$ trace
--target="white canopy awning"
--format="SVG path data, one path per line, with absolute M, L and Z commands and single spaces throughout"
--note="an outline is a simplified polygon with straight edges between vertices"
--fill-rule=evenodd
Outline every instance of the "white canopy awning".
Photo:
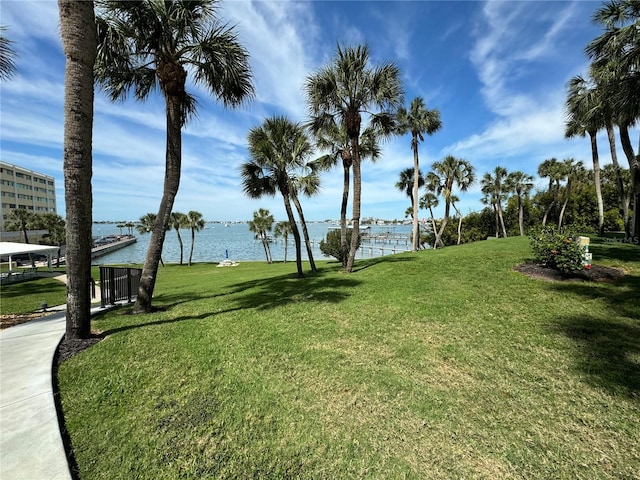
M 10 271 L 12 268 L 12 256 L 20 254 L 46 254 L 49 260 L 48 263 L 50 269 L 51 267 L 51 257 L 53 253 L 57 252 L 58 248 L 57 246 L 36 245 L 22 243 L 8 242 L 0 242 L 0 257 L 9 256 Z

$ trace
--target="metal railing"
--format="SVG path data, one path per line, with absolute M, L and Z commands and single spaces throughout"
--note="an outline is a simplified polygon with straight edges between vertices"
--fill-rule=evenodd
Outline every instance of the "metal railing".
M 138 268 L 118 267 L 100 266 L 100 281 L 101 305 L 103 308 L 107 305 L 112 305 L 119 301 L 126 300 L 131 303 L 132 299 L 136 297 L 142 271 L 143 270 Z

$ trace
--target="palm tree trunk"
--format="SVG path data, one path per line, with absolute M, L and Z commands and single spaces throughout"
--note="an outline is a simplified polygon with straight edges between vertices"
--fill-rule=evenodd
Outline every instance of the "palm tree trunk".
M 596 138 L 596 133 L 590 130 L 589 134 L 591 143 L 593 167 L 594 169 L 594 178 L 597 201 L 598 209 L 598 231 L 601 236 L 604 232 L 604 210 L 601 186 L 600 169 L 598 149 Z
M 291 206 L 290 197 L 288 193 L 284 191 L 281 191 L 284 201 L 285 208 L 294 238 L 295 246 L 296 258 L 297 274 L 299 278 L 303 278 L 304 276 L 302 268 L 301 245 L 301 240 L 300 235 Z
M 518 195 L 518 216 L 519 224 L 520 236 L 524 236 L 524 214 L 523 203 L 522 199 L 520 195 Z
M 66 237 L 67 290 L 66 339 L 89 338 L 91 333 L 90 316 L 91 301 L 89 283 L 91 278 L 92 212 L 92 138 L 94 91 L 94 78 L 93 71 L 96 55 L 97 43 L 93 1 L 81 2 L 69 0 L 59 0 L 60 25 L 66 62 L 65 73 L 64 130 L 64 173 L 67 232 Z
M 356 253 L 358 246 L 361 209 L 361 166 L 359 148 L 359 142 L 358 138 L 359 132 L 359 127 L 357 134 L 351 138 L 353 162 L 353 203 L 352 234 L 346 269 L 347 272 L 351 273 L 355 262 Z
M 617 156 L 615 137 L 615 134 L 612 123 L 608 123 L 606 128 L 608 137 L 612 162 L 616 176 L 616 180 L 618 188 L 619 196 L 620 201 L 623 213 L 623 221 L 626 235 L 630 237 L 629 210 L 629 204 L 625 192 L 624 183 Z
M 152 300 L 158 269 L 170 216 L 179 187 L 181 171 L 181 142 L 182 104 L 179 96 L 165 95 L 166 103 L 167 143 L 165 172 L 163 194 L 152 233 L 141 276 L 138 291 L 138 295 L 134 308 L 134 313 L 149 313 L 152 309 Z
M 262 231 L 261 231 L 259 235 L 264 249 L 267 263 L 271 264 L 272 262 L 270 254 L 270 250 L 268 247 L 268 241 L 266 237 L 266 233 Z
M 341 207 L 340 226 L 341 224 L 341 242 L 342 256 L 341 254 L 343 268 L 346 268 L 347 264 L 349 248 L 347 241 L 347 228 L 346 219 L 348 204 L 350 181 L 351 157 L 347 160 L 343 160 L 343 193 Z
M 288 245 L 288 237 L 286 234 L 284 237 L 284 263 L 288 262 L 287 261 Z
M 191 228 L 191 243 L 189 259 L 188 265 L 191 266 L 192 264 L 192 258 L 194 249 L 195 239 L 195 228 Z
M 414 175 L 412 193 L 413 221 L 413 251 L 417 252 L 420 246 L 420 239 L 418 215 L 419 199 L 418 201 L 419 191 L 419 165 L 418 148 L 417 144 L 418 140 L 416 134 L 414 134 L 412 143 L 414 158 Z
M 298 213 L 305 243 L 312 273 L 317 271 L 317 269 L 314 261 L 312 247 L 310 240 L 306 223 L 303 213 L 302 207 L 296 194 L 292 194 L 292 199 Z
M 571 181 L 572 180 L 568 179 L 567 184 L 566 197 L 564 202 L 559 216 L 558 227 L 559 229 L 562 228 L 563 219 L 569 199 L 570 199 L 571 189 Z
M 494 210 L 496 231 L 495 238 L 499 238 L 500 219 L 499 216 L 498 209 L 496 203 L 492 204 Z
M 497 209 L 500 222 L 500 225 L 503 233 L 503 237 L 506 238 L 508 237 L 504 221 L 502 208 L 499 200 L 497 204 Z
M 463 218 L 461 214 L 459 218 L 457 233 L 458 233 L 457 241 L 457 245 L 460 245 L 461 243 L 461 234 L 462 224 Z
M 628 129 L 628 125 L 619 125 L 619 129 L 622 146 L 629 163 L 630 171 L 632 180 L 633 204 L 633 218 L 631 224 L 631 236 L 635 238 L 640 238 L 640 159 L 635 156 L 631 142 Z
M 180 265 L 183 265 L 183 244 L 181 236 L 179 232 L 179 229 L 176 229 L 176 231 L 179 243 L 180 251 Z

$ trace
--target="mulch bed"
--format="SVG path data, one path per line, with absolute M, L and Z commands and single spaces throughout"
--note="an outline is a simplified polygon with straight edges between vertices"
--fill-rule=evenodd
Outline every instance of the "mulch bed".
M 49 314 L 49 312 L 37 312 L 39 313 L 19 314 L 10 314 L 0 315 L 0 331 L 10 327 L 33 320 Z
M 569 281 L 590 282 L 612 282 L 625 277 L 625 272 L 621 269 L 599 265 L 592 265 L 589 270 L 583 270 L 568 274 L 565 274 L 557 270 L 538 264 L 528 262 L 517 266 L 514 269 L 532 278 L 555 282 Z
M 55 362 L 57 366 L 58 366 L 75 355 L 101 341 L 104 337 L 100 335 L 93 335 L 87 339 L 66 339 L 66 335 L 58 346 Z

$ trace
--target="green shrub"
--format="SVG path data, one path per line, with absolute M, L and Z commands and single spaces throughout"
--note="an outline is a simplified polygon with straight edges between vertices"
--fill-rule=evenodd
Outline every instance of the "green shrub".
M 548 226 L 544 226 L 533 230 L 530 235 L 532 248 L 534 253 L 535 261 L 565 273 L 570 273 L 584 269 L 584 248 L 579 245 L 576 240 L 577 236 L 574 230 L 566 229 L 568 228 L 558 230 L 554 227 Z
M 326 240 L 321 240 L 319 246 L 320 249 L 324 256 L 332 256 L 341 262 L 343 262 L 343 258 L 341 246 L 341 231 L 338 229 L 335 230 L 331 230 L 327 233 Z M 347 229 L 347 250 L 346 254 L 348 255 L 348 250 L 352 236 L 352 229 Z M 359 236 L 358 241 L 357 248 L 360 248 L 361 239 Z

